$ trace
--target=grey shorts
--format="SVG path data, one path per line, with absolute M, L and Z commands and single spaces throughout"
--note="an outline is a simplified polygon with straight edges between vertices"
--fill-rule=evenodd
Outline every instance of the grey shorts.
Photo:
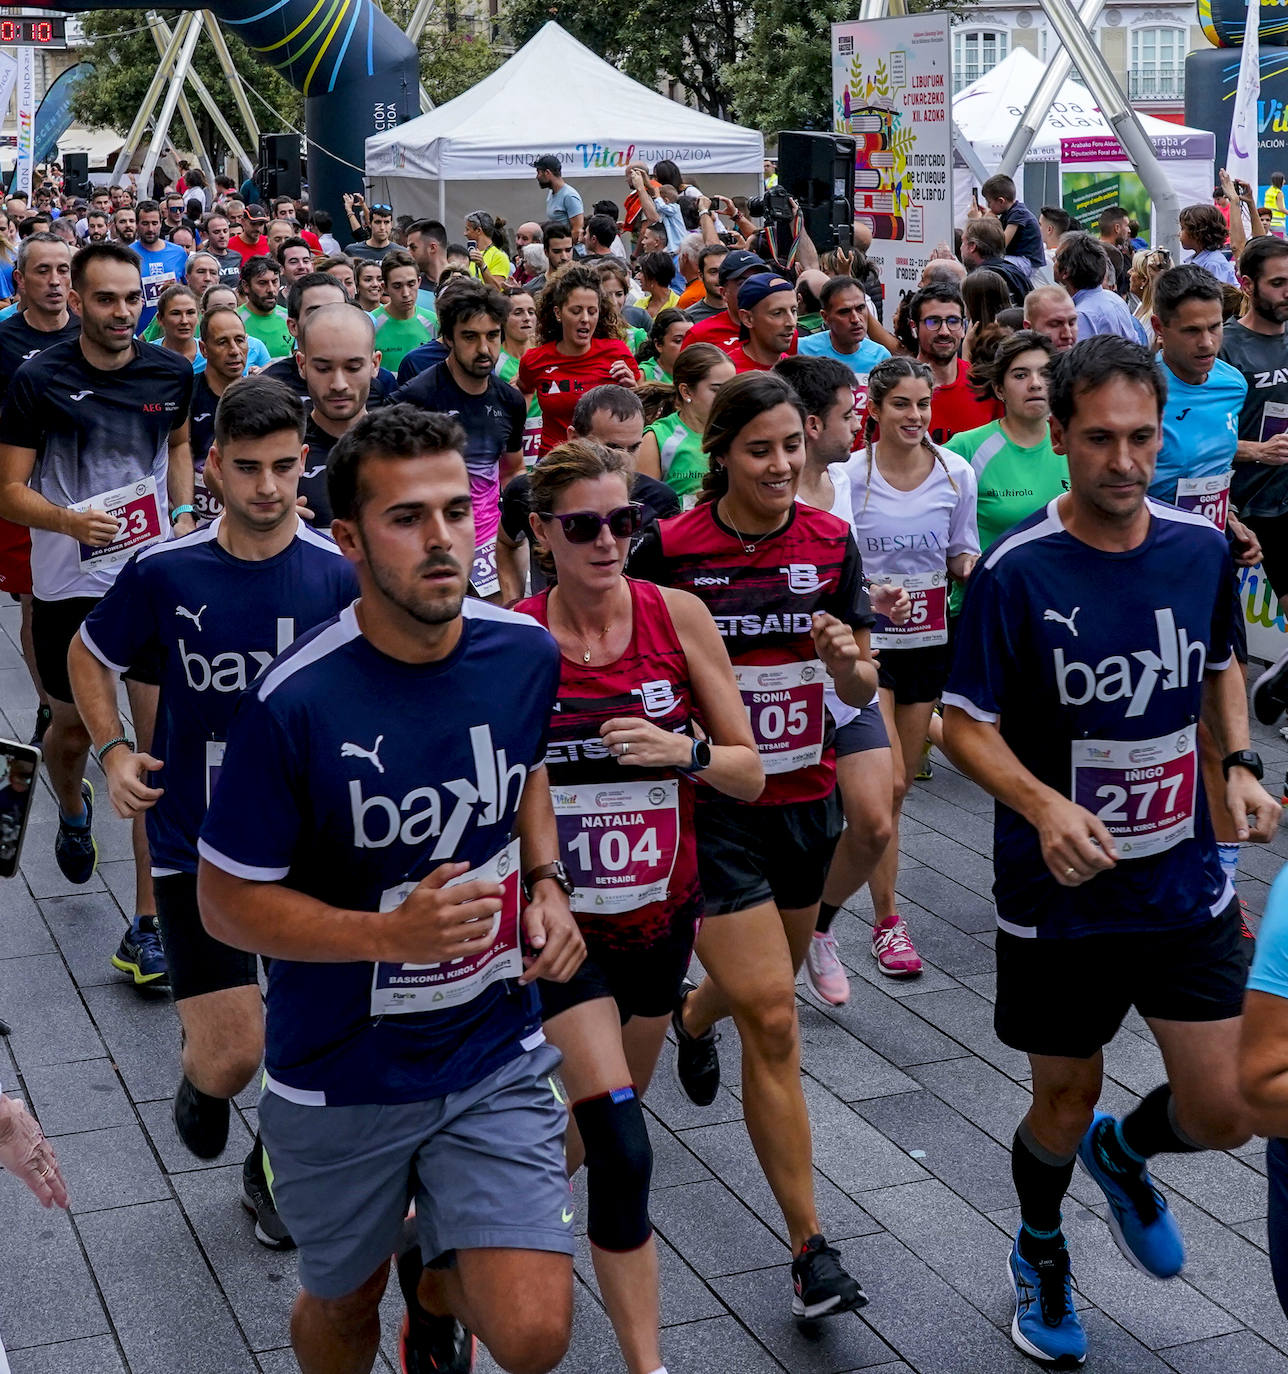
M 848 724 L 835 729 L 834 745 L 838 759 L 850 755 L 890 747 L 890 743 L 879 705 L 874 703 L 864 707 Z
M 460 1249 L 511 1248 L 573 1254 L 573 1209 L 563 1154 L 567 1112 L 551 1078 L 562 1057 L 548 1044 L 522 1054 L 470 1089 L 416 1104 L 304 1107 L 267 1090 L 262 1096 L 259 1117 L 274 1200 L 299 1249 L 299 1277 L 304 1290 L 318 1298 L 339 1298 L 355 1291 L 395 1252 L 410 1201 L 414 1199 L 422 1254 L 427 1264 Z

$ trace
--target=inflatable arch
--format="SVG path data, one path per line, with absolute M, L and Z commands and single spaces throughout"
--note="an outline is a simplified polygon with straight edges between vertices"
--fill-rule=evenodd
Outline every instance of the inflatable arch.
M 366 138 L 419 114 L 419 61 L 415 45 L 373 0 L 227 0 L 213 5 L 178 2 L 174 8 L 193 10 L 208 9 L 225 29 L 236 35 L 295 86 L 306 98 L 307 157 L 310 204 L 330 210 L 342 238 L 345 224 L 342 194 L 362 189 Z M 154 10 L 155 0 L 113 0 L 113 9 Z M 83 12 L 100 6 L 70 0 L 59 8 Z

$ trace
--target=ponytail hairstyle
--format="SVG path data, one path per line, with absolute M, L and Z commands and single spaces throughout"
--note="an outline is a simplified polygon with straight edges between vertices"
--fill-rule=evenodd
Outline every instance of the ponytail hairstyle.
M 548 280 L 537 299 L 538 342 L 542 344 L 555 343 L 562 339 L 562 327 L 555 310 L 564 307 L 574 290 L 583 289 L 593 291 L 599 302 L 599 315 L 593 337 L 597 339 L 623 339 L 624 333 L 620 318 L 612 303 L 606 300 L 600 286 L 599 273 L 593 268 L 575 262 L 562 268 Z
M 762 414 L 784 404 L 790 405 L 797 413 L 803 425 L 806 417 L 804 405 L 790 385 L 780 376 L 772 372 L 755 372 L 740 374 L 721 387 L 709 417 L 701 446 L 708 459 L 709 469 L 703 481 L 699 502 L 716 501 L 729 491 L 729 479 L 725 461 L 734 441 L 742 430 Z M 685 348 L 681 356 L 691 351 Z
M 695 343 L 681 349 L 672 371 L 672 383 L 654 382 L 643 383 L 634 389 L 644 409 L 646 426 L 679 411 L 683 403 L 679 388 L 683 385 L 691 390 L 701 383 L 716 367 L 729 362 L 728 355 L 714 345 L 707 343 Z M 675 311 L 663 313 L 682 313 Z
M 637 361 L 644 362 L 658 357 L 661 346 L 669 329 L 678 323 L 689 323 L 689 318 L 685 312 L 675 307 L 669 307 L 660 311 L 654 320 L 648 336 L 637 355 Z
M 595 480 L 605 475 L 619 474 L 623 477 L 628 497 L 634 484 L 634 474 L 621 450 L 611 448 L 589 439 L 578 438 L 568 440 L 552 449 L 530 472 L 530 509 L 542 519 L 557 512 L 558 503 L 565 490 L 580 480 Z M 538 564 L 550 582 L 556 581 L 555 562 L 548 546 L 535 549 Z
M 970 386 L 981 401 L 1002 400 L 1002 389 L 1007 372 L 1019 355 L 1029 351 L 1042 351 L 1049 360 L 1055 353 L 1054 346 L 1046 335 L 1030 328 L 1005 335 L 988 358 L 977 360 L 973 359 L 970 370 Z
M 509 237 L 505 232 L 506 220 L 500 217 L 495 217 L 486 211 L 476 210 L 467 215 L 466 222 L 475 226 L 490 239 L 494 246 L 510 257 Z
M 873 411 L 879 408 L 893 389 L 904 380 L 912 379 L 924 381 L 933 390 L 933 373 L 929 366 L 909 357 L 896 355 L 882 361 L 871 370 L 868 381 L 868 412 L 864 424 L 867 466 L 864 510 L 869 499 L 874 461 L 874 440 L 879 426 Z M 938 447 L 930 440 L 928 435 L 923 435 L 921 444 L 944 469 L 954 490 L 957 486 Z

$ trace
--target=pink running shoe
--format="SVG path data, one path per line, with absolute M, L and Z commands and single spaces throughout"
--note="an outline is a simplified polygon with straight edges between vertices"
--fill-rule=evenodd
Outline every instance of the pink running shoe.
M 848 1001 L 850 990 L 848 975 L 839 961 L 835 936 L 830 933 L 816 933 L 812 937 L 806 956 L 805 967 L 806 980 L 810 988 L 819 999 L 833 1006 L 843 1005 Z
M 873 928 L 872 953 L 882 974 L 892 977 L 914 977 L 922 973 L 922 962 L 912 943 L 903 920 L 895 914 L 885 918 Z

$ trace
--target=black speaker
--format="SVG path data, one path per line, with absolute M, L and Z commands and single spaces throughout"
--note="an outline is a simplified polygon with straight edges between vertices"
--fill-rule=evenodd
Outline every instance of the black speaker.
M 300 136 L 292 133 L 278 134 L 261 134 L 259 142 L 258 167 L 255 180 L 261 194 L 266 200 L 279 196 L 298 198 L 301 193 L 302 142 Z
M 89 189 L 89 154 L 73 152 L 63 155 L 62 160 L 64 184 L 64 194 L 77 197 L 87 197 Z
M 777 167 L 779 183 L 800 205 L 809 236 L 820 253 L 834 247 L 850 248 L 853 242 L 853 213 L 856 143 L 852 136 L 824 132 L 782 131 L 778 135 Z

